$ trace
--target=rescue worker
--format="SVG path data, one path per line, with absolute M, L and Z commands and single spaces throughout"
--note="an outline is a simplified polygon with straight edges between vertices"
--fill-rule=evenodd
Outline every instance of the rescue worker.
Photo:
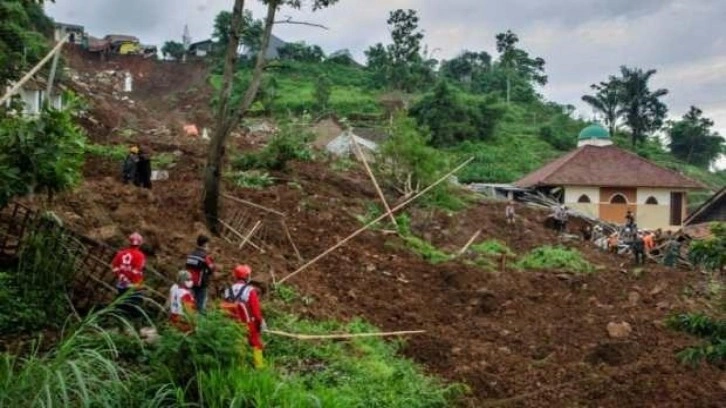
M 652 232 L 647 232 L 643 238 L 645 247 L 645 250 L 646 254 L 650 254 L 651 251 L 655 248 L 655 244 L 654 233 Z
M 139 149 L 138 152 L 138 158 L 137 167 L 134 180 L 134 184 L 137 186 L 149 189 L 151 189 L 151 175 L 152 171 L 151 166 L 151 161 L 149 155 L 145 150 Z
M 514 203 L 511 199 L 505 209 L 505 215 L 507 222 L 507 224 L 511 225 L 515 224 L 515 210 Z
M 635 265 L 644 265 L 645 261 L 645 246 L 642 233 L 638 233 L 634 239 L 631 244 L 631 248 L 633 252 L 635 259 Z
M 626 227 L 633 229 L 635 224 L 635 218 L 631 210 L 627 210 L 626 217 L 625 215 L 626 223 Z
M 609 238 L 607 243 L 609 252 L 616 254 L 618 253 L 619 240 L 619 236 L 616 232 L 612 234 L 611 234 Z
M 171 287 L 169 300 L 170 304 L 170 320 L 171 324 L 183 332 L 187 332 L 191 331 L 191 326 L 188 321 L 187 317 L 196 307 L 194 297 L 191 291 L 193 284 L 191 274 L 186 270 L 180 270 L 177 276 L 177 282 Z
M 196 304 L 196 310 L 203 315 L 206 305 L 207 289 L 209 282 L 215 271 L 215 265 L 213 260 L 209 255 L 209 237 L 203 235 L 199 235 L 196 242 L 197 248 L 189 254 L 186 260 L 186 269 L 190 272 L 193 283 L 192 290 Z
M 130 246 L 117 252 L 112 261 L 112 269 L 117 278 L 117 282 L 116 286 L 119 296 L 124 296 L 128 291 L 128 296 L 120 308 L 131 316 L 138 316 L 138 308 L 142 302 L 141 290 L 143 283 L 144 274 L 143 274 L 146 262 L 146 256 L 140 249 L 143 242 L 143 238 L 138 232 L 134 232 L 128 237 Z
M 671 237 L 668 242 L 664 259 L 664 265 L 669 266 L 667 267 L 672 267 L 676 266 L 676 262 L 680 254 L 681 242 L 673 237 Z M 669 231 L 668 235 L 671 236 L 670 231 Z
M 138 164 L 139 160 L 139 146 L 134 145 L 129 148 L 129 153 L 126 157 L 123 163 L 122 170 L 122 180 L 124 184 L 128 184 L 130 182 L 136 182 Z
M 257 288 L 250 284 L 251 272 L 251 268 L 247 265 L 237 265 L 233 271 L 234 278 L 236 282 L 229 288 L 225 292 L 222 308 L 228 312 L 230 316 L 247 325 L 248 339 L 249 346 L 252 348 L 253 364 L 255 368 L 264 368 L 263 350 L 264 346 L 261 339 L 261 332 L 267 330 L 266 324 L 263 317 Z

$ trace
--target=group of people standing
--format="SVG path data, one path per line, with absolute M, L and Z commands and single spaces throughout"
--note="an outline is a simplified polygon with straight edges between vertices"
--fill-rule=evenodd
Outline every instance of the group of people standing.
M 125 184 L 132 183 L 136 186 L 151 189 L 151 180 L 152 172 L 150 155 L 140 147 L 137 145 L 132 145 L 123 163 L 122 170 L 122 179 Z
M 168 300 L 171 325 L 182 331 L 189 332 L 193 331 L 193 314 L 204 315 L 207 301 L 207 289 L 212 278 L 217 272 L 217 267 L 209 253 L 210 238 L 204 235 L 199 235 L 196 242 L 197 246 L 186 258 L 185 267 L 177 273 L 176 282 L 171 287 Z M 247 327 L 248 343 L 252 348 L 253 364 L 256 369 L 264 367 L 263 351 L 264 346 L 261 339 L 261 332 L 267 329 L 263 316 L 257 287 L 250 284 L 252 271 L 249 265 L 237 265 L 233 271 L 234 283 L 225 290 L 221 308 L 230 317 Z M 116 287 L 119 296 L 124 297 L 120 306 L 123 312 L 133 316 L 141 308 L 146 257 L 141 248 L 143 237 L 135 232 L 129 236 L 129 246 L 117 252 L 112 262 L 112 267 L 117 279 Z

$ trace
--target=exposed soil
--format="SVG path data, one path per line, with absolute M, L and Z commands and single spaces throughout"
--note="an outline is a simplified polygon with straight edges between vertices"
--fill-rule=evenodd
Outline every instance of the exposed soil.
M 565 271 L 487 271 L 455 261 L 433 266 L 402 247 L 397 238 L 379 231 L 367 231 L 289 281 L 314 302 L 292 306 L 298 314 L 316 318 L 363 318 L 386 330 L 424 329 L 427 333 L 408 338 L 403 353 L 443 378 L 468 384 L 472 391 L 465 404 L 476 406 L 600 406 L 717 407 L 726 402 L 726 391 L 717 384 L 725 374 L 712 366 L 689 368 L 678 363 L 674 353 L 698 341 L 664 327 L 663 321 L 670 313 L 703 308 L 701 299 L 684 295 L 687 288 L 698 286 L 703 277 L 694 271 L 670 270 L 657 265 L 647 265 L 641 274 L 633 273 L 630 259 L 606 254 L 579 242 L 565 244 L 580 249 L 592 263 L 602 266 L 596 273 L 586 276 L 569 274 Z M 125 234 L 139 229 L 153 246 L 152 264 L 170 276 L 180 267 L 197 234 L 205 230 L 200 212 L 202 171 L 205 145 L 200 141 L 181 142 L 175 137 L 145 140 L 155 152 L 180 150 L 180 156 L 167 181 L 158 181 L 150 192 L 119 184 L 117 177 L 119 163 L 89 159 L 86 181 L 76 192 L 60 197 L 54 209 L 69 224 L 88 235 L 98 235 L 101 228 L 118 228 L 102 238 L 113 244 L 121 244 Z M 325 163 L 293 163 L 285 173 L 275 173 L 279 183 L 265 190 L 244 190 L 227 185 L 224 192 L 282 212 L 304 260 L 311 259 L 362 226 L 355 216 L 365 213 L 365 203 L 376 199 L 375 192 L 361 169 L 338 173 Z M 531 208 L 518 208 L 521 221 L 514 229 L 504 223 L 504 203 L 483 202 L 454 215 L 420 210 L 413 211 L 414 231 L 451 252 L 461 247 L 477 229 L 484 229 L 479 240 L 495 238 L 507 243 L 519 255 L 534 247 L 557 242 L 555 234 L 542 225 L 546 214 Z M 242 250 L 220 238 L 213 241 L 217 260 L 227 272 L 236 262 L 249 262 L 260 280 L 284 276 L 301 265 L 280 230 L 270 226 L 260 241 L 271 242 L 264 255 L 248 245 Z M 148 94 L 136 96 L 136 105 L 160 107 L 154 104 L 179 90 L 173 81 L 149 83 Z M 633 330 L 627 338 L 611 339 L 606 330 L 608 322 L 628 322 Z M 224 199 L 225 218 L 244 207 Z M 184 106 L 169 105 L 164 112 L 172 110 L 183 116 Z M 104 140 L 126 141 L 113 133 L 102 136 Z M 243 140 L 234 139 L 238 149 L 247 148 Z M 262 217 L 261 212 L 249 210 L 250 218 Z

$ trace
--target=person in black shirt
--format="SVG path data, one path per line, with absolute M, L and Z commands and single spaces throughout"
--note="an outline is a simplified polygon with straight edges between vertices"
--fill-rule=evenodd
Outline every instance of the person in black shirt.
M 144 188 L 151 189 L 151 161 L 148 153 L 141 149 L 139 149 L 139 153 L 137 166 L 136 171 L 136 176 L 134 180 L 134 184 Z

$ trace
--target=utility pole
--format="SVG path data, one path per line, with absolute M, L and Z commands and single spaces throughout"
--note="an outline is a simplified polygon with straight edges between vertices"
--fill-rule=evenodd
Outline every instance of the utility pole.
M 188 51 L 191 43 L 191 38 L 188 26 L 189 25 L 185 24 L 183 36 L 183 40 L 184 52 L 182 59 L 182 62 L 186 62 L 187 56 Z

